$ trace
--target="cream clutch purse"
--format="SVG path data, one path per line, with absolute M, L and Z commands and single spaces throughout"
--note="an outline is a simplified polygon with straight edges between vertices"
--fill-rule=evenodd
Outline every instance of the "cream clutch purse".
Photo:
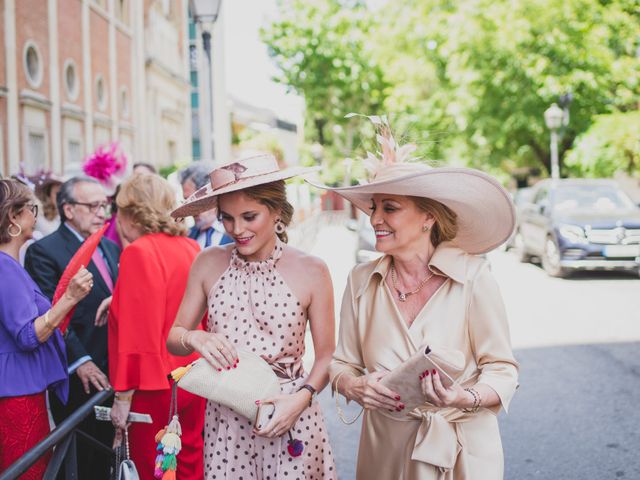
M 381 383 L 398 394 L 408 411 L 426 402 L 421 387 L 420 375 L 425 371 L 437 370 L 444 388 L 448 388 L 454 384 L 464 369 L 465 361 L 464 355 L 461 351 L 442 347 L 435 347 L 425 346 L 407 360 L 392 370 L 379 381 Z
M 228 407 L 237 413 L 252 421 L 255 421 L 258 408 L 256 401 L 272 397 L 280 394 L 280 385 L 277 377 L 267 362 L 259 356 L 247 351 L 237 349 L 239 360 L 236 368 L 219 372 L 205 360 L 200 358 L 187 367 L 185 373 L 181 372 L 177 375 L 172 371 L 173 378 L 180 377 L 175 381 L 179 387 L 191 393 L 211 400 Z

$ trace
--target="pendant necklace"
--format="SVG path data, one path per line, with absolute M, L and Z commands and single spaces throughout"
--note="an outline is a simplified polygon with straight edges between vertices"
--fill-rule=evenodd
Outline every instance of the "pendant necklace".
M 397 276 L 395 266 L 392 259 L 391 266 L 391 270 L 392 284 L 398 295 L 398 297 L 401 302 L 405 302 L 408 297 L 415 294 L 419 292 L 428 281 L 435 275 L 431 272 L 421 281 L 419 285 L 415 290 L 408 292 L 403 292 L 398 288 L 397 283 Z

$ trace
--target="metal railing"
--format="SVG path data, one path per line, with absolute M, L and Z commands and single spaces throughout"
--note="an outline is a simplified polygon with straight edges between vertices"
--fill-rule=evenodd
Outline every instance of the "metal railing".
M 46 470 L 43 480 L 55 480 L 55 479 L 64 461 L 65 469 L 65 479 L 70 480 L 78 479 L 77 465 L 76 441 L 78 434 L 82 439 L 82 441 L 89 444 L 94 448 L 101 451 L 110 456 L 114 455 L 113 450 L 87 434 L 77 429 L 78 425 L 88 416 L 94 414 L 94 406 L 102 404 L 114 394 L 113 390 L 105 390 L 96 394 L 86 402 L 52 431 L 49 435 L 23 455 L 7 469 L 0 474 L 0 480 L 12 480 L 17 479 L 29 469 L 37 460 L 48 452 L 54 447 L 56 447 Z

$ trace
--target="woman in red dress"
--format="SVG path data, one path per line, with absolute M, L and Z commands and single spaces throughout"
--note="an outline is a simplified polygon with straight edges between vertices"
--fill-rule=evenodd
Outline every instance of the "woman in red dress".
M 168 213 L 174 208 L 175 193 L 166 180 L 156 175 L 136 175 L 123 183 L 117 197 L 119 230 L 130 244 L 121 254 L 119 279 L 116 284 L 109 312 L 109 377 L 117 395 L 112 410 L 112 421 L 117 429 L 124 430 L 129 411 L 151 414 L 153 424 L 133 423 L 129 426 L 130 453 L 141 479 L 153 479 L 155 456 L 155 434 L 167 424 L 172 389 L 166 375 L 176 368 L 196 359 L 197 354 L 187 358 L 174 356 L 166 349 L 166 340 L 184 293 L 191 264 L 199 252 L 198 243 L 185 237 L 186 229 L 171 218 Z M 179 456 L 177 479 L 201 479 L 203 475 L 203 447 L 204 399 L 179 389 L 178 394 L 178 412 L 182 426 L 182 449 Z

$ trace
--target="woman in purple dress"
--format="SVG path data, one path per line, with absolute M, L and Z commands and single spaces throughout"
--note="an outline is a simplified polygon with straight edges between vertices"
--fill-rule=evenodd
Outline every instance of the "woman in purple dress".
M 20 247 L 32 237 L 38 211 L 37 205 L 30 189 L 16 180 L 0 180 L 0 276 L 2 283 L 0 290 L 0 413 L 0 473 L 50 433 L 46 405 L 46 390 L 52 390 L 62 401 L 66 402 L 68 391 L 67 363 L 63 338 L 58 326 L 70 310 L 89 293 L 93 285 L 92 274 L 83 268 L 74 276 L 60 300 L 52 307 L 47 297 L 43 294 L 18 261 Z M 21 479 L 40 479 L 44 475 L 50 454 L 43 456 Z

